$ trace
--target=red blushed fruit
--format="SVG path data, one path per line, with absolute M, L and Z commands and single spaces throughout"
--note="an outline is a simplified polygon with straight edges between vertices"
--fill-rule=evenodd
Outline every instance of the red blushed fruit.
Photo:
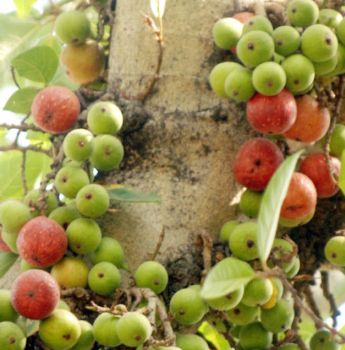
M 24 225 L 20 231 L 17 241 L 18 252 L 22 258 L 33 266 L 42 268 L 50 266 L 55 264 L 63 257 L 68 245 L 67 237 L 63 228 L 53 220 L 43 216 L 39 216 L 31 220 Z
M 78 118 L 80 111 L 80 103 L 78 98 L 72 91 L 67 88 L 58 86 L 50 86 L 40 91 L 33 100 L 31 111 L 35 122 L 42 130 L 49 132 L 56 133 L 65 131 L 71 128 Z
M 327 198 L 331 197 L 337 193 L 339 189 L 336 183 L 330 173 L 327 165 L 326 156 L 322 153 L 315 153 L 307 156 L 303 159 L 300 165 L 299 171 L 309 177 L 313 182 L 316 188 L 318 197 L 321 198 Z M 340 171 L 340 162 L 337 158 L 331 157 L 331 163 L 335 175 L 338 176 Z
M 275 171 L 285 158 L 279 148 L 272 142 L 263 138 L 255 138 L 248 141 L 242 145 L 236 155 L 233 167 L 234 176 L 240 184 L 254 191 L 260 191 L 264 189 Z
M 11 252 L 11 250 L 3 240 L 1 236 L 1 231 L 0 234 L 0 252 Z
M 274 134 L 280 134 L 286 132 L 295 123 L 297 115 L 297 105 L 294 96 L 288 90 L 284 89 L 278 95 L 272 96 L 265 96 L 258 93 L 256 94 L 248 101 L 246 110 L 248 122 L 256 130 L 263 133 Z
M 290 129 L 285 132 L 284 135 L 286 138 L 302 142 L 309 143 L 315 142 L 321 139 L 326 133 L 329 127 L 330 123 L 330 114 L 327 108 L 322 108 L 314 97 L 307 95 L 301 97 L 296 100 L 297 104 L 297 117 L 295 122 Z
M 19 277 L 13 282 L 11 293 L 12 305 L 19 314 L 30 319 L 36 320 L 40 320 L 49 316 L 56 307 L 60 299 L 60 290 L 58 285 L 54 278 L 47 272 L 40 270 L 29 270 L 19 275 Z
M 315 210 L 317 201 L 317 192 L 315 187 L 311 179 L 305 175 L 296 171 L 292 176 L 288 191 L 283 203 L 280 216 L 284 220 L 292 220 L 298 222 L 302 222 L 313 214 Z

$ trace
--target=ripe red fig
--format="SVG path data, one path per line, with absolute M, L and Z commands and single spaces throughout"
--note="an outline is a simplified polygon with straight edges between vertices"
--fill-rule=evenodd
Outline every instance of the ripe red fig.
M 71 128 L 78 118 L 80 111 L 80 103 L 78 98 L 72 91 L 67 88 L 59 86 L 49 86 L 40 91 L 36 96 L 33 101 L 31 110 L 34 121 L 41 129 L 48 132 L 57 133 L 65 131 Z
M 260 132 L 271 134 L 280 134 L 288 130 L 295 122 L 297 114 L 297 105 L 294 96 L 288 90 L 284 89 L 278 95 L 272 96 L 266 96 L 258 93 L 251 98 L 247 104 L 247 109 L 246 109 L 248 121 L 254 129 Z
M 63 257 L 68 245 L 67 237 L 63 228 L 53 220 L 43 216 L 39 216 L 31 220 L 23 226 L 19 233 L 17 241 L 17 245 L 20 256 L 30 264 L 36 267 L 42 268 L 50 266 L 58 262 Z
M 284 158 L 282 153 L 276 144 L 266 139 L 262 138 L 255 138 L 248 141 L 241 146 L 235 157 L 233 168 L 234 175 L 237 181 L 242 185 L 254 191 L 260 191 L 264 189 L 268 183 L 271 177 Z
M 58 285 L 54 278 L 46 271 L 32 269 L 34 270 L 29 270 L 19 275 L 13 284 L 11 293 L 12 305 L 19 314 L 30 319 L 39 320 L 47 317 L 54 311 L 60 299 L 60 290 Z

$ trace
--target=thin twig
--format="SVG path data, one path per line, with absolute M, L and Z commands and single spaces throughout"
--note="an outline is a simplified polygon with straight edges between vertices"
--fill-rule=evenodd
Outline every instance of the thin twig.
M 42 132 L 43 134 L 43 131 L 39 128 L 33 125 L 22 123 L 18 125 L 12 124 L 0 124 L 0 128 L 9 129 L 7 130 L 13 129 L 23 131 L 29 131 L 29 130 Z
M 14 83 L 18 89 L 22 89 L 21 88 L 17 80 L 15 73 L 15 69 L 12 65 L 11 68 L 11 73 L 12 79 Z
M 310 285 L 309 285 L 304 288 L 303 293 L 305 297 L 305 299 L 308 305 L 313 312 L 318 318 L 322 318 L 321 313 L 314 299 L 311 289 Z
M 330 305 L 332 319 L 333 323 L 333 327 L 337 327 L 337 317 L 340 314 L 336 304 L 335 299 L 333 295 L 330 291 L 329 280 L 329 272 L 327 271 L 321 271 L 321 285 L 324 297 L 326 298 Z
M 165 228 L 163 225 L 162 230 L 158 239 L 158 241 L 155 248 L 154 253 L 152 255 L 150 260 L 155 261 L 159 253 L 165 237 Z
M 203 261 L 204 269 L 202 273 L 202 279 L 201 284 L 204 281 L 212 266 L 212 257 L 213 241 L 209 234 L 206 232 L 200 233 L 200 237 L 202 241 L 203 249 Z
M 16 150 L 24 152 L 29 151 L 38 152 L 43 153 L 49 156 L 53 155 L 52 154 L 50 150 L 46 150 L 36 146 L 31 145 L 25 146 L 21 146 L 14 144 L 10 144 L 12 145 L 0 146 L 0 152 L 4 152 L 9 151 Z

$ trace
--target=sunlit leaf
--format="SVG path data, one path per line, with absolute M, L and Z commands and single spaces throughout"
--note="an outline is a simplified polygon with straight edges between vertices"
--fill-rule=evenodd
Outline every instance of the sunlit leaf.
M 9 99 L 4 107 L 4 111 L 5 110 L 11 111 L 16 113 L 27 114 L 30 112 L 31 108 L 32 102 L 39 90 L 35 88 L 30 87 L 26 87 L 18 90 L 14 92 L 14 93 Z
M 207 276 L 201 291 L 201 296 L 205 299 L 212 299 L 224 296 L 246 285 L 255 275 L 254 271 L 249 264 L 245 262 L 235 258 L 230 257 L 222 260 L 218 264 L 213 267 Z
M 260 207 L 258 219 L 258 249 L 260 260 L 265 263 L 271 251 L 279 221 L 280 211 L 290 183 L 291 178 L 299 158 L 303 151 L 302 150 L 286 158 L 284 162 L 281 164 L 272 177 L 264 193 Z
M 156 18 L 162 18 L 164 14 L 166 5 L 166 0 L 150 0 L 151 11 Z
M 25 17 L 29 15 L 32 7 L 37 1 L 38 0 L 13 0 L 14 3 L 16 7 L 18 16 L 21 17 Z
M 160 198 L 158 194 L 153 192 L 144 193 L 142 192 L 138 192 L 128 188 L 113 188 L 108 191 L 111 199 L 113 200 L 126 202 L 139 203 L 156 203 L 160 202 Z
M 10 269 L 17 259 L 18 257 L 19 256 L 13 253 L 1 252 L 0 253 L 0 278 L 4 276 L 9 269 Z

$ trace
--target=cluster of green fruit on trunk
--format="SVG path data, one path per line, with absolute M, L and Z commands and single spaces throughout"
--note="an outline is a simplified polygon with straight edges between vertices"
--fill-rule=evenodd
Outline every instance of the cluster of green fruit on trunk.
M 315 2 L 311 0 L 293 0 L 288 3 L 287 11 L 288 25 L 280 26 L 274 29 L 269 19 L 263 16 L 255 16 L 233 17 L 220 19 L 213 27 L 213 35 L 215 43 L 219 48 L 232 51 L 240 63 L 234 62 L 225 62 L 218 65 L 213 69 L 210 75 L 210 83 L 215 92 L 222 97 L 228 97 L 238 102 L 247 102 L 257 92 L 265 96 L 276 96 L 286 87 L 292 94 L 299 95 L 309 92 L 313 87 L 315 77 L 332 77 L 345 73 L 345 21 L 342 14 L 332 9 L 319 9 Z

